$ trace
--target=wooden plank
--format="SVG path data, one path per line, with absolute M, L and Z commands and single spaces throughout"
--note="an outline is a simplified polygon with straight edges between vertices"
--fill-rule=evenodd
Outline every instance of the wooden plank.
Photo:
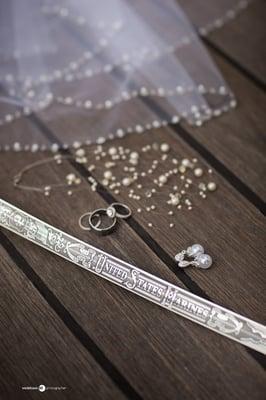
M 26 277 L 10 258 L 1 245 L 0 249 L 1 265 L 0 273 L 1 279 L 0 306 L 0 334 L 1 338 L 0 345 L 1 362 L 0 367 L 0 399 L 36 399 L 36 391 L 22 389 L 22 387 L 35 387 L 43 384 L 47 387 L 55 387 L 59 390 L 49 390 L 49 399 L 57 399 L 61 395 L 64 399 L 83 398 L 99 398 L 103 399 L 112 398 L 122 399 L 126 398 L 114 384 L 92 357 L 77 340 Z
M 95 237 L 92 233 L 80 232 L 76 221 L 81 213 L 107 203 L 98 195 L 86 189 L 73 197 L 64 197 L 63 192 L 59 192 L 50 198 L 43 197 L 37 194 L 16 191 L 8 180 L 25 164 L 44 155 L 18 154 L 14 164 L 14 154 L 3 154 L 0 161 L 3 181 L 1 187 L 4 198 L 47 221 L 106 250 L 115 255 L 145 268 L 151 272 L 182 285 L 180 279 L 194 289 L 203 291 L 214 300 L 230 308 L 263 322 L 264 271 L 261 266 L 263 255 L 263 225 L 259 212 L 220 176 L 218 176 L 219 191 L 203 205 L 197 203 L 192 213 L 178 213 L 175 229 L 171 230 L 160 200 L 155 200 L 159 214 L 151 217 L 144 213 L 136 214 L 137 203 L 121 192 L 118 199 L 130 204 L 134 212 L 134 219 L 124 222 L 112 236 L 104 238 Z M 162 398 L 162 392 L 169 400 L 179 395 L 183 399 L 214 397 L 218 399 L 237 399 L 245 397 L 261 399 L 265 391 L 264 374 L 258 362 L 242 347 L 162 310 L 86 273 L 9 233 L 5 233 L 25 257 L 29 265 L 44 281 L 84 330 L 102 350 L 116 367 L 125 375 L 133 389 L 145 398 Z M 262 110 L 254 111 L 254 104 L 262 103 L 263 97 L 243 83 L 243 97 L 252 92 L 252 115 L 256 115 L 253 121 L 240 116 L 233 129 L 236 136 L 226 138 L 226 144 L 215 139 L 209 148 L 207 137 L 211 132 L 202 127 L 202 143 L 261 197 L 266 193 L 258 179 L 261 175 L 261 151 L 257 145 L 257 135 L 253 135 L 253 123 L 262 133 Z M 187 246 L 193 241 L 200 241 L 214 258 L 215 266 L 205 274 L 195 269 L 175 276 L 167 267 L 174 268 L 171 259 L 178 250 Z M 121 144 L 132 147 L 159 140 L 170 142 L 173 154 L 178 157 L 191 156 L 201 158 L 170 130 L 160 130 L 141 137 L 127 137 Z M 48 128 L 57 135 L 65 129 L 70 133 L 75 129 L 88 130 L 87 120 L 80 117 L 50 120 L 43 112 L 43 121 L 49 121 Z M 73 167 L 64 166 L 60 172 L 50 165 L 41 172 L 36 170 L 31 176 L 31 182 L 38 184 L 47 178 L 60 179 Z M 127 113 L 137 113 L 141 121 L 141 109 L 128 104 L 123 113 L 123 122 L 127 120 Z M 150 218 L 161 221 L 158 227 L 148 228 Z M 235 143 L 240 147 L 241 152 L 224 151 Z M 239 83 L 240 75 L 235 76 L 228 67 L 228 76 Z M 233 121 L 224 122 L 228 114 L 218 120 L 230 128 Z M 238 129 L 243 124 L 248 127 L 243 138 Z M 239 167 L 230 156 L 239 156 Z M 250 168 L 242 171 L 248 160 Z M 250 145 L 251 151 L 243 143 L 243 139 Z M 219 132 L 224 133 L 223 127 L 218 127 Z M 259 156 L 255 161 L 251 155 Z M 105 193 L 103 197 L 107 199 L 109 195 Z M 97 126 L 97 121 L 93 121 L 93 125 Z
M 265 283 L 263 269 L 260 261 L 263 257 L 263 236 L 264 224 L 260 213 L 252 206 L 219 175 L 214 174 L 220 189 L 203 204 L 199 200 L 194 199 L 195 207 L 191 212 L 181 211 L 177 214 L 174 228 L 169 235 L 169 224 L 171 220 L 166 211 L 168 197 L 159 192 L 158 196 L 154 196 L 151 201 L 142 199 L 141 203 L 129 197 L 126 190 L 121 189 L 120 194 L 113 197 L 130 205 L 134 213 L 134 218 L 156 241 L 172 258 L 178 250 L 185 248 L 189 243 L 203 241 L 204 247 L 209 248 L 216 260 L 216 266 L 205 274 L 193 269 L 188 270 L 188 274 L 206 291 L 211 298 L 220 303 L 239 311 L 263 322 L 264 318 L 263 302 L 261 297 Z M 149 143 L 167 141 L 171 147 L 173 156 L 179 159 L 200 157 L 168 130 L 158 130 L 147 135 L 138 136 L 138 140 L 133 136 L 129 137 L 122 142 L 132 149 L 139 149 Z M 120 181 L 125 174 L 119 167 L 114 172 Z M 156 211 L 148 213 L 144 208 L 152 203 L 156 206 Z M 103 177 L 103 170 L 96 170 L 94 174 L 100 182 Z M 146 176 L 144 182 L 144 187 L 149 188 L 153 179 Z M 144 209 L 142 213 L 136 213 L 136 209 L 140 206 Z M 153 227 L 149 229 L 148 222 L 153 222 Z M 145 165 L 144 154 L 142 156 L 144 167 Z M 252 271 L 248 268 L 252 264 Z M 229 295 L 235 292 L 235 296 Z M 234 265 L 238 265 L 237 270 Z
M 240 66 L 249 75 L 253 76 L 256 82 L 266 85 L 266 69 L 265 60 L 266 56 L 265 41 L 266 37 L 265 24 L 266 13 L 265 2 L 262 0 L 253 0 L 245 11 L 241 12 L 238 16 L 229 23 L 228 23 L 221 29 L 213 31 L 210 36 L 210 41 L 217 46 Z
M 266 54 L 265 45 L 265 19 L 266 15 L 265 8 L 265 2 L 262 0 L 252 0 L 249 5 L 240 12 L 234 13 L 235 6 L 229 2 L 226 8 L 223 0 L 218 0 L 214 2 L 209 2 L 206 8 L 206 1 L 202 0 L 198 0 L 196 5 L 194 1 L 188 0 L 179 0 L 187 13 L 192 17 L 192 21 L 206 21 L 200 25 L 204 27 L 206 22 L 217 22 L 218 25 L 226 19 L 226 21 L 219 29 L 215 28 L 203 39 L 212 46 L 213 46 L 231 62 L 250 78 L 259 85 L 265 85 L 266 68 L 265 63 Z M 232 14 L 231 18 L 227 18 L 228 12 Z M 236 4 L 241 2 L 232 2 Z
M 266 196 L 265 186 L 262 178 L 266 169 L 265 156 L 265 114 L 264 110 L 265 98 L 265 94 L 251 83 L 234 68 L 227 63 L 220 57 L 213 54 L 214 59 L 237 98 L 238 104 L 236 108 L 218 118 L 213 119 L 199 128 L 192 128 L 184 123 L 183 125 L 193 138 L 206 148 L 210 152 L 231 171 L 244 183 L 260 197 L 265 200 Z
M 179 247 L 183 248 L 191 242 L 190 232 L 185 225 L 192 227 L 196 226 L 194 241 L 198 241 L 196 237 L 205 238 L 205 244 L 211 243 L 218 252 L 216 256 L 213 252 L 214 258 L 220 258 L 220 252 L 223 253 L 219 243 L 227 243 L 228 231 L 235 232 L 235 239 L 232 233 L 230 248 L 226 248 L 226 256 L 222 263 L 226 279 L 225 286 L 220 279 L 220 269 L 213 269 L 209 274 L 215 276 L 215 286 L 203 275 L 193 271 L 188 272 L 215 301 L 239 311 L 263 322 L 264 315 L 260 296 L 257 287 L 263 292 L 263 279 L 256 280 L 256 276 L 264 277 L 260 261 L 263 257 L 263 224 L 260 213 L 256 210 L 223 179 L 220 177 L 220 190 L 217 194 L 217 202 L 212 202 L 210 208 L 199 208 L 189 215 L 181 213 L 179 217 L 182 222 L 182 228 L 177 224 L 171 235 L 173 241 L 169 240 L 164 243 L 164 238 L 168 235 L 169 224 L 152 230 L 152 235 L 161 246 L 173 257 L 176 251 L 176 237 L 180 237 L 181 243 Z M 175 134 L 169 129 L 159 129 L 140 136 L 129 136 L 121 141 L 124 146 L 139 149 L 145 144 L 159 141 L 170 140 L 173 156 L 177 155 L 181 158 L 185 158 L 190 155 L 198 158 L 199 154 L 194 152 Z M 47 125 L 54 135 L 67 128 L 67 120 L 58 119 Z M 146 229 L 148 229 L 149 215 L 135 215 L 136 220 Z M 118 200 L 122 200 L 131 205 L 133 210 L 138 207 L 136 201 L 124 196 L 121 190 L 121 195 L 117 196 Z M 250 292 L 247 283 L 250 279 L 250 272 L 248 265 L 254 265 L 254 286 Z M 236 288 L 239 293 L 243 293 L 241 299 L 236 296 L 232 298 L 228 297 L 228 288 L 230 288 L 229 293 L 233 293 Z M 82 118 L 79 122 L 79 129 L 86 129 L 86 121 Z M 210 228 L 205 234 L 205 219 L 212 221 Z M 233 265 L 240 263 L 241 278 Z M 211 149 L 214 154 L 219 153 L 215 143 Z M 250 226 L 255 226 L 259 237 L 251 231 Z M 236 225 L 242 231 L 239 236 L 235 229 Z M 206 212 L 204 220 L 200 221 L 202 213 Z M 134 109 L 141 114 L 141 107 L 137 108 Z M 243 148 L 243 155 L 249 149 Z M 237 259 L 243 251 L 243 258 Z M 98 179 L 102 179 L 102 175 L 96 175 Z M 219 152 L 222 156 L 225 148 Z M 157 207 L 157 213 L 160 208 L 154 200 Z M 248 154 L 246 161 L 252 157 Z M 242 243 L 246 243 L 244 249 Z M 123 118 L 127 118 L 126 113 Z M 235 210 L 239 211 L 235 215 Z M 254 251 L 254 241 L 256 246 Z M 219 222 L 217 227 L 217 218 Z
M 236 399 L 242 397 L 247 393 L 254 398 L 260 399 L 264 389 L 264 374 L 262 369 L 243 347 L 222 338 L 195 325 L 190 322 L 167 313 L 141 299 L 135 298 L 132 294 L 124 293 L 121 289 L 102 281 L 97 277 L 77 268 L 10 233 L 6 233 L 31 266 L 36 271 L 85 330 L 102 349 L 107 356 L 126 376 L 132 386 L 145 398 L 161 399 L 162 393 L 169 399 L 176 398 L 177 394 L 184 399 L 199 398 L 215 394 L 218 399 Z M 112 236 L 100 238 L 91 233 L 80 232 L 76 221 L 82 212 L 105 203 L 96 193 L 86 192 L 70 198 L 64 198 L 60 192 L 49 198 L 31 193 L 18 192 L 9 185 L 2 186 L 5 193 L 4 198 L 43 219 L 117 256 L 141 266 L 149 271 L 180 285 L 179 279 L 152 252 L 126 224 L 120 224 L 119 228 Z M 17 154 L 15 166 L 10 161 L 13 155 L 6 154 L 1 157 L 1 166 L 5 176 L 12 176 L 25 162 L 25 154 Z M 182 246 L 181 234 L 188 238 L 188 232 L 184 231 L 174 232 L 170 240 L 172 245 L 175 240 L 175 251 L 177 242 Z M 26 162 L 43 156 L 28 154 Z M 249 316 L 255 316 L 253 305 L 249 309 Z M 52 173 L 51 177 L 55 179 L 57 175 Z M 230 364 L 230 371 L 225 367 Z M 221 281 L 221 271 L 218 277 Z M 219 286 L 219 295 L 222 296 Z
M 266 169 L 265 160 L 265 134 L 264 130 L 265 122 L 264 106 L 265 102 L 265 94 L 258 85 L 254 85 L 256 79 L 251 79 L 247 74 L 243 74 L 243 68 L 247 68 L 249 61 L 253 60 L 254 71 L 257 66 L 265 66 L 263 54 L 265 38 L 264 20 L 265 6 L 259 1 L 253 1 L 246 9 L 242 11 L 233 19 L 224 25 L 223 28 L 214 30 L 212 35 L 206 37 L 206 42 L 214 45 L 207 47 L 229 85 L 235 94 L 238 102 L 237 108 L 232 111 L 210 121 L 199 129 L 183 124 L 194 139 L 204 146 L 202 155 L 205 149 L 236 176 L 247 188 L 243 187 L 243 191 L 252 192 L 249 197 L 254 198 L 254 203 L 260 203 L 256 196 L 260 197 L 265 201 L 265 186 L 261 178 Z M 193 10 L 192 18 L 212 21 L 215 15 L 222 15 L 226 10 L 224 1 L 210 2 L 206 8 L 206 0 L 199 0 L 196 5 L 193 1 L 180 1 L 185 10 Z M 231 63 L 224 55 L 225 51 L 233 60 L 239 49 L 243 51 L 241 64 Z M 154 111 L 159 103 L 152 100 L 147 102 L 150 107 L 154 105 Z M 160 117 L 171 120 L 171 116 L 159 112 Z M 216 52 L 220 44 L 224 52 Z M 235 7 L 228 2 L 228 10 Z M 231 27 L 233 26 L 238 35 L 233 34 Z M 218 42 L 214 38 L 221 38 Z M 180 56 L 177 50 L 177 58 Z M 257 27 L 252 29 L 251 25 Z M 195 147 L 199 148 L 196 142 Z M 262 76 L 264 80 L 265 72 Z

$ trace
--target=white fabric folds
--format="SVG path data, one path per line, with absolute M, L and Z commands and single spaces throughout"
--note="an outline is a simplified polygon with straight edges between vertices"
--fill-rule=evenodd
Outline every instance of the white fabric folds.
M 75 142 L 88 143 L 100 142 L 129 133 L 139 133 L 184 120 L 197 127 L 214 116 L 218 116 L 236 104 L 234 97 L 207 51 L 199 36 L 219 27 L 247 6 L 248 2 L 224 2 L 209 12 L 196 1 L 185 1 L 182 8 L 173 0 L 49 0 L 2 0 L 0 9 L 0 148 L 8 150 L 41 149 L 73 146 Z M 31 115 L 49 125 L 51 132 L 57 133 L 51 138 L 28 122 L 26 130 L 16 129 L 16 121 Z

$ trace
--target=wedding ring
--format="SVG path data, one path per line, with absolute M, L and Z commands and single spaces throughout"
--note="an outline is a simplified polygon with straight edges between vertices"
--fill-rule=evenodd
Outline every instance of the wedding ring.
M 117 219 L 114 212 L 113 216 L 112 217 L 109 211 L 111 208 L 108 207 L 107 209 L 101 208 L 89 213 L 89 223 L 90 227 L 99 233 L 104 234 L 106 234 L 112 230 L 112 229 L 115 225 L 117 221 Z M 101 215 L 103 215 L 107 216 L 110 221 L 111 221 L 109 225 L 105 226 L 101 226 L 102 218 L 101 220 Z M 95 225 L 95 218 L 97 218 L 97 222 Z
M 109 206 L 115 209 L 116 215 L 117 217 L 122 219 L 126 219 L 130 217 L 132 213 L 130 208 L 124 204 L 122 203 L 117 202 L 113 203 Z
M 86 230 L 91 230 L 90 222 L 89 225 L 85 225 L 84 223 L 84 219 L 88 216 L 91 215 L 91 212 L 87 212 L 83 214 L 80 217 L 78 222 L 81 229 Z M 98 227 L 101 223 L 100 215 L 98 215 L 98 222 L 97 222 L 96 226 Z M 95 215 L 95 219 L 97 216 L 97 215 Z
M 92 229 L 101 234 L 107 234 L 113 229 L 117 222 L 117 218 L 125 219 L 131 216 L 132 213 L 129 207 L 122 203 L 115 202 L 106 208 L 100 208 L 93 211 L 84 213 L 79 219 L 79 226 L 84 230 L 90 230 Z M 110 224 L 104 225 L 104 217 L 106 217 Z M 84 223 L 84 219 L 88 216 L 88 223 L 86 226 Z

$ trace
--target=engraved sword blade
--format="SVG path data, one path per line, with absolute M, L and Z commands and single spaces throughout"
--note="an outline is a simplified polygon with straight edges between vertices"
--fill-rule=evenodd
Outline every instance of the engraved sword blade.
M 209 329 L 266 355 L 266 327 L 258 323 L 204 299 L 162 279 L 113 256 L 78 239 L 40 220 L 5 201 L 0 198 L 0 226 L 5 228 L 91 272 L 150 301 Z

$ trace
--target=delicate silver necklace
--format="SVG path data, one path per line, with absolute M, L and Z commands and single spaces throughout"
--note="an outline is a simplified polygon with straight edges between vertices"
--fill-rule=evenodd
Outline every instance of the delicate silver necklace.
M 258 323 L 193 294 L 181 288 L 94 247 L 46 223 L 0 199 L 0 225 L 63 258 L 113 283 L 181 316 L 255 350 L 266 355 L 266 327 Z M 183 260 L 184 252 L 177 254 L 179 264 Z M 186 252 L 191 252 L 189 247 Z

